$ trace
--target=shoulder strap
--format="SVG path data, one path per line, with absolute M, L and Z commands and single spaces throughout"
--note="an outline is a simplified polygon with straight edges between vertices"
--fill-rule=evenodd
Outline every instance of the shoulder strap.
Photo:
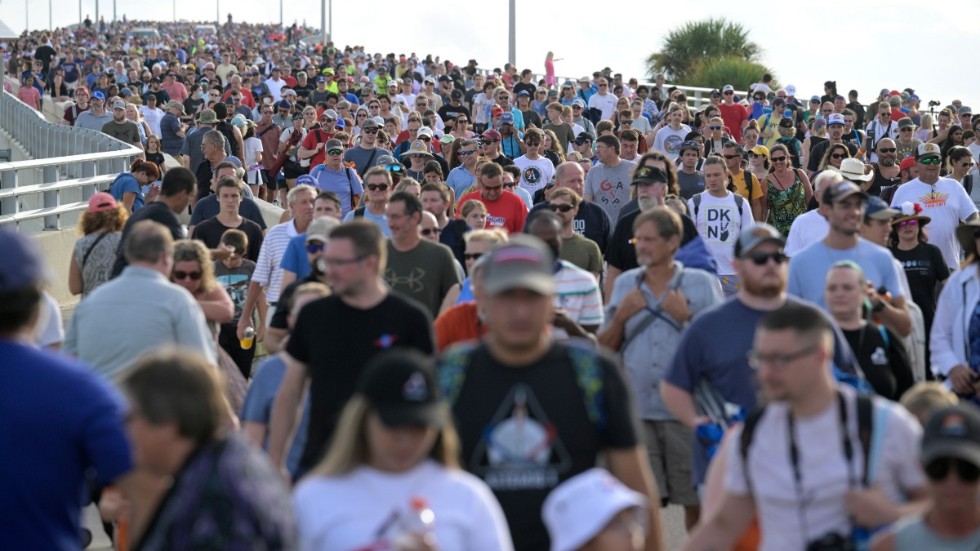
M 758 409 L 747 417 L 744 423 L 740 437 L 739 444 L 740 455 L 742 460 L 742 467 L 744 476 L 751 493 L 752 491 L 752 481 L 748 461 L 749 449 L 753 439 L 755 430 L 765 410 L 764 404 Z
M 858 437 L 863 453 L 863 469 L 862 482 L 865 487 L 870 486 L 871 446 L 872 436 L 874 431 L 873 420 L 874 403 L 871 397 L 859 393 L 856 397 L 856 405 L 858 425 Z
M 477 345 L 472 343 L 452 347 L 443 354 L 438 375 L 441 390 L 451 409 L 455 405 L 466 378 L 466 371 L 470 364 L 470 358 Z
M 696 224 L 700 205 L 702 198 L 702 192 L 699 192 L 692 197 L 693 204 L 694 208 L 694 220 Z
M 743 213 L 744 198 L 739 195 L 740 194 L 735 193 L 734 196 L 735 201 L 739 215 L 740 219 Z
M 96 238 L 92 244 L 87 250 L 83 257 L 81 264 L 82 269 L 84 269 L 88 259 L 96 247 L 110 232 L 104 231 Z
M 357 207 L 354 212 L 354 217 L 356 218 L 363 217 L 365 213 L 365 208 L 367 207 L 362 206 L 361 207 Z
M 262 136 L 276 126 L 275 124 L 271 124 L 259 133 L 257 137 L 261 139 Z
M 747 170 L 743 170 L 743 178 L 747 189 L 748 199 L 750 202 L 752 199 L 753 190 L 752 179 L 752 174 Z
M 890 340 L 887 329 L 882 325 L 878 325 L 878 330 L 884 343 L 886 347 L 890 347 Z

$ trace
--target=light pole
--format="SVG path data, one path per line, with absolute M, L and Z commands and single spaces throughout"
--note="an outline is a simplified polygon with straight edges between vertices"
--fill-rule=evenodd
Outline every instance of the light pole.
M 332 37 L 332 0 L 323 0 L 321 8 L 321 40 L 324 47 L 326 47 L 326 45 Z M 328 21 L 328 16 L 329 18 L 329 24 Z
M 516 66 L 516 0 L 509 0 L 509 51 L 508 58 L 509 62 L 512 66 Z

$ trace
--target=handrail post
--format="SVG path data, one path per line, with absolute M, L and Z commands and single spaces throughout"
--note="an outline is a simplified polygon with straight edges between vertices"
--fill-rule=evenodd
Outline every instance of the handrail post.
M 43 192 L 43 208 L 54 208 L 59 206 L 60 190 L 54 190 Z M 59 182 L 59 167 L 55 165 L 44 166 L 42 171 L 43 177 L 43 182 Z M 44 217 L 44 230 L 60 230 L 59 215 L 50 215 Z

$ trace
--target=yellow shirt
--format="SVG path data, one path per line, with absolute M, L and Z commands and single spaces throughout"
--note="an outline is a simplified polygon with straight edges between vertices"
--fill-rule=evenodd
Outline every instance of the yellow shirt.
M 741 171 L 731 176 L 733 184 L 734 184 L 735 192 L 747 199 L 750 199 L 745 179 L 745 175 L 748 174 L 751 179 L 752 190 L 751 199 L 753 201 L 762 199 L 763 193 L 760 183 L 756 176 L 745 171 Z

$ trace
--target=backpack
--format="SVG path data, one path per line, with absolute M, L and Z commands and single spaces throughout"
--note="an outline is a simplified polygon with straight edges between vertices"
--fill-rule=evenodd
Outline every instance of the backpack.
M 574 367 L 577 383 L 583 393 L 584 405 L 589 418 L 595 426 L 601 430 L 605 429 L 607 423 L 605 399 L 602 376 L 597 352 L 580 344 L 565 342 L 564 346 L 570 361 Z M 472 354 L 480 343 L 469 343 L 452 347 L 443 356 L 438 375 L 441 390 L 450 407 L 454 406 L 464 385 Z
M 350 171 L 353 170 L 349 167 L 345 165 L 343 167 L 344 173 L 348 181 L 349 187 L 352 206 L 354 206 L 353 203 L 355 195 L 353 188 L 352 180 Z M 323 164 L 314 167 L 310 174 L 313 178 L 317 179 L 318 185 L 319 185 L 318 177 L 323 170 Z M 363 216 L 363 209 L 361 212 L 361 216 Z
M 703 192 L 695 194 L 692 198 L 694 209 L 694 220 L 696 224 Z M 742 217 L 743 213 L 744 198 L 738 193 L 733 191 L 735 201 L 740 218 Z
M 747 170 L 743 170 L 743 179 L 747 189 L 748 199 L 751 203 L 752 200 L 753 187 L 752 184 L 752 174 Z M 730 175 L 729 180 L 728 190 L 734 192 L 737 196 L 739 195 L 736 191 L 733 178 Z
M 588 108 L 583 114 L 583 116 L 594 124 L 596 124 L 602 120 L 602 113 L 600 109 L 592 107 L 594 108 Z

